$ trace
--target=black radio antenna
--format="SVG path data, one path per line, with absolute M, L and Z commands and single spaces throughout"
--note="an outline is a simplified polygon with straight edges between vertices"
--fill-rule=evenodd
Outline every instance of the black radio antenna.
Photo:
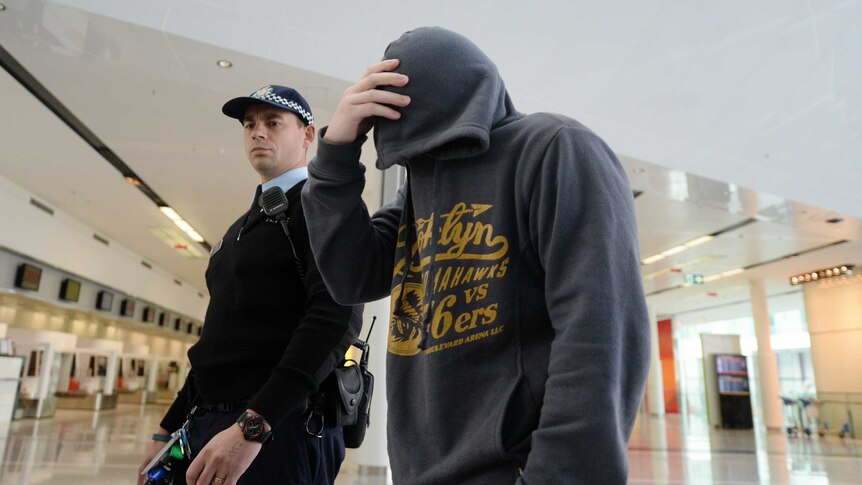
M 371 324 L 366 338 L 365 341 L 366 345 L 370 339 L 370 338 L 373 328 L 375 322 L 377 317 L 373 315 Z

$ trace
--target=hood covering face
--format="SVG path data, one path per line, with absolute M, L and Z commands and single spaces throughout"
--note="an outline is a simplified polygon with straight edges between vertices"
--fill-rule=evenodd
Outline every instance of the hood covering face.
M 400 120 L 375 119 L 374 137 L 378 156 L 377 167 L 384 170 L 395 164 L 405 165 L 408 160 L 421 156 L 427 156 L 440 160 L 473 157 L 488 150 L 490 130 L 519 114 L 514 108 L 495 64 L 474 44 L 463 36 L 439 27 L 424 27 L 406 33 L 389 45 L 384 55 L 384 59 L 400 59 L 396 72 L 409 76 L 409 84 L 400 88 L 387 87 L 383 89 L 411 96 L 411 104 L 400 110 L 402 114 Z

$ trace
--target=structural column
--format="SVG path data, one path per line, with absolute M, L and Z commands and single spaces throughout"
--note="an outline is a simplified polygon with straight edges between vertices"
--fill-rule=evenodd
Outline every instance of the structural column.
M 648 304 L 651 346 L 650 359 L 650 368 L 648 376 L 647 391 L 647 411 L 651 414 L 657 416 L 663 416 L 665 413 L 665 406 L 662 365 L 659 351 L 658 326 L 654 305 Z
M 783 425 L 783 415 L 781 403 L 779 398 L 780 390 L 777 365 L 777 359 L 771 345 L 770 321 L 765 288 L 763 280 L 750 280 L 750 300 L 757 344 L 757 352 L 758 374 L 762 414 L 764 423 L 767 429 L 781 429 Z
M 835 277 L 802 284 L 806 310 L 806 317 L 811 340 L 811 356 L 818 400 L 831 402 L 820 409 L 820 422 L 830 424 L 834 433 L 845 425 L 855 424 L 855 439 L 861 435 L 859 431 L 862 415 L 859 411 L 862 398 L 862 351 L 862 274 Z

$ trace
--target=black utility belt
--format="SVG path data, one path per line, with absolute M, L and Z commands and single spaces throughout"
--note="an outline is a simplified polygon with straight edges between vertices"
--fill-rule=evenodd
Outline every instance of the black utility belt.
M 201 411 L 214 412 L 223 412 L 227 413 L 239 410 L 245 410 L 248 406 L 248 401 L 242 401 L 238 402 L 234 402 L 210 404 L 203 403 L 196 405 L 196 408 Z

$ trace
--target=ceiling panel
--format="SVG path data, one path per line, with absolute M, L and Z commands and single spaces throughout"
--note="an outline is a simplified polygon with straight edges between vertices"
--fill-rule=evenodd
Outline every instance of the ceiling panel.
M 98 234 L 122 245 L 201 289 L 205 289 L 202 276 L 203 263 L 186 259 L 145 231 L 147 227 L 157 227 L 169 224 L 152 201 L 124 180 L 119 173 L 78 136 L 4 71 L 0 71 L 0 88 L 4 110 L 17 116 L 0 116 L 0 144 L 3 148 L 0 164 L 2 174 L 43 201 L 94 228 Z
M 649 192 L 637 197 L 635 204 L 639 233 L 641 240 L 641 257 L 645 258 L 702 236 L 710 234 L 743 221 L 746 217 L 707 207 L 700 207 L 687 202 L 674 200 L 654 192 Z M 663 266 L 677 258 L 673 256 L 661 262 Z M 688 251 L 677 256 L 681 258 L 689 255 Z
M 287 8 L 286 2 L 255 0 L 254 4 L 266 4 L 267 9 L 259 11 L 254 9 L 230 7 L 200 0 L 172 1 L 163 28 L 167 32 L 181 32 L 183 37 L 205 42 L 214 35 L 219 35 L 223 40 L 222 47 L 243 52 L 256 52 L 261 49 L 265 52 L 275 42 L 279 28 L 282 24 L 283 15 Z M 234 2 L 238 6 L 243 3 Z
M 173 0 L 148 0 L 144 2 L 124 2 L 92 0 L 53 0 L 51 3 L 81 9 L 101 15 L 121 19 L 154 29 L 162 29 Z M 41 1 L 16 0 L 11 3 L 22 3 L 27 2 L 32 9 L 39 9 L 46 3 Z M 10 0 L 6 0 L 7 6 Z
M 470 36 L 488 52 L 504 74 L 516 105 L 567 114 L 587 123 L 620 152 L 633 188 L 645 192 L 635 201 L 643 257 L 753 217 L 759 222 L 642 269 L 651 290 L 678 286 L 685 271 L 707 274 L 756 263 L 844 238 L 854 242 L 745 272 L 696 288 L 677 289 L 650 298 L 666 314 L 714 304 L 716 298 L 745 298 L 748 278 L 766 278 L 770 293 L 787 291 L 788 274 L 862 259 L 857 241 L 862 240 L 862 197 L 857 156 L 862 150 L 862 66 L 854 60 L 862 43 L 862 2 L 785 1 L 702 3 L 682 1 L 548 2 L 542 6 L 499 0 L 477 2 L 386 0 L 358 3 L 339 0 L 322 4 L 260 0 L 239 4 L 225 0 L 159 1 L 150 2 L 5 0 L 8 10 L 0 15 L 0 42 L 210 242 L 218 241 L 227 225 L 245 210 L 258 181 L 242 153 L 239 125 L 219 113 L 223 101 L 270 83 L 289 84 L 308 95 L 319 127 L 325 125 L 343 92 L 403 31 L 424 24 L 444 25 Z M 182 260 L 149 233 L 148 227 L 167 223 L 151 202 L 121 179 L 118 173 L 6 76 L 0 82 L 3 103 L 26 115 L 23 120 L 6 116 L 2 121 L 0 173 L 130 249 L 202 288 L 204 263 Z M 234 62 L 232 70 L 215 67 L 219 58 Z M 369 145 L 362 158 L 372 162 L 375 154 Z M 837 225 L 824 222 L 835 215 L 845 219 Z

